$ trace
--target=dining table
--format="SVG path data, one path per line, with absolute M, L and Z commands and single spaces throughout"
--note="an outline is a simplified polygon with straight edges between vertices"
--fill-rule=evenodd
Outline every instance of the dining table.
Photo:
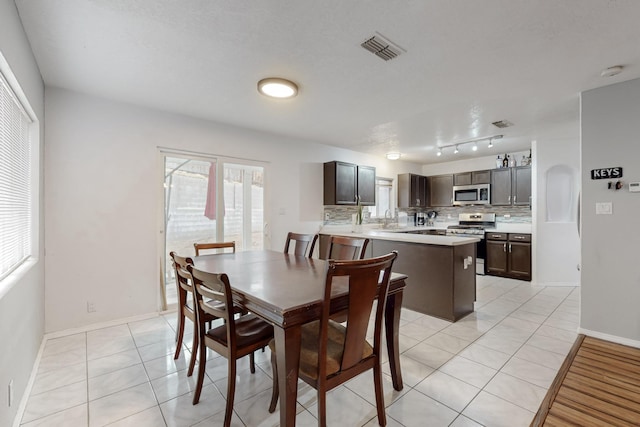
M 206 272 L 227 274 L 231 284 L 234 303 L 273 325 L 276 348 L 277 370 L 280 399 L 280 426 L 295 426 L 298 377 L 302 325 L 320 318 L 324 295 L 324 290 L 328 261 L 289 254 L 272 250 L 254 250 L 229 253 L 197 256 L 193 258 L 195 267 Z M 403 293 L 406 275 L 394 272 L 391 276 L 385 311 L 385 331 L 391 376 L 394 389 L 399 390 L 403 389 L 399 352 L 399 327 Z M 333 282 L 330 313 L 342 312 L 348 306 L 348 292 L 345 277 L 336 279 L 344 282 Z

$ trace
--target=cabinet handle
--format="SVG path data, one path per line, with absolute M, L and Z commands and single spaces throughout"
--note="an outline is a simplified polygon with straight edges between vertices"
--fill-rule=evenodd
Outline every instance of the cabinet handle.
M 490 237 L 495 238 L 496 238 L 496 239 L 501 237 L 501 235 L 493 235 Z
M 515 205 L 516 201 L 517 196 L 515 194 L 513 197 L 513 202 Z
M 503 246 L 503 252 L 506 252 L 506 243 L 504 243 Z
M 512 253 L 512 246 L 510 242 L 509 247 L 509 253 Z
M 508 203 L 511 203 L 511 196 L 508 196 Z

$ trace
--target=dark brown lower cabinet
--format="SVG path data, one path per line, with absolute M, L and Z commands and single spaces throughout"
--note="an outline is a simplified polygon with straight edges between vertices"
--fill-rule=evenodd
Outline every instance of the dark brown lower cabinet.
M 486 270 L 487 274 L 530 281 L 531 279 L 531 235 L 518 233 L 500 233 L 490 232 L 485 234 L 486 242 Z

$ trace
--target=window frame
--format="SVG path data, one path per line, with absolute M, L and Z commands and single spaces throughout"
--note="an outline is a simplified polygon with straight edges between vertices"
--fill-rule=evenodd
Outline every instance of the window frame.
M 41 144 L 40 137 L 40 122 L 27 97 L 5 58 L 0 51 L 0 76 L 10 91 L 10 95 L 15 99 L 30 122 L 28 126 L 30 172 L 30 199 L 31 219 L 30 223 L 31 245 L 30 254 L 17 264 L 13 266 L 6 272 L 0 275 L 0 299 L 14 286 L 37 264 L 40 256 L 40 225 L 41 221 L 40 204 L 40 179 L 41 175 L 40 162 L 40 148 Z
M 384 219 L 385 215 L 385 211 L 380 211 L 380 208 L 378 204 L 379 199 L 379 191 L 380 187 L 384 186 L 389 188 L 389 210 L 392 216 L 394 216 L 397 204 L 395 194 L 394 179 L 378 176 L 376 176 L 375 183 L 376 204 L 373 206 L 369 206 L 368 209 L 370 218 L 377 218 Z M 385 183 L 381 185 L 381 181 Z

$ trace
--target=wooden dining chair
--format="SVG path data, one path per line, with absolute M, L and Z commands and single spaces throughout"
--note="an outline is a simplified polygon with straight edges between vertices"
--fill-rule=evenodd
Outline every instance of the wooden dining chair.
M 327 259 L 342 260 L 351 260 L 364 259 L 365 257 L 366 249 L 369 242 L 369 238 L 358 238 L 342 236 L 331 236 L 328 251 Z
M 204 250 L 215 250 L 215 253 L 228 252 L 224 249 L 231 249 L 230 253 L 235 253 L 236 249 L 235 244 L 235 240 L 230 242 L 206 243 L 194 243 L 195 252 L 196 256 L 200 256 L 201 254 L 200 252 Z
M 294 245 L 294 254 L 298 256 L 307 256 L 307 249 L 309 249 L 308 253 L 308 257 L 311 258 L 315 247 L 316 242 L 318 238 L 318 234 L 302 234 L 290 232 L 289 231 L 286 241 L 284 249 L 284 253 L 289 253 L 290 248 L 292 241 Z
M 383 392 L 381 364 L 381 333 L 392 265 L 397 256 L 397 250 L 386 255 L 362 260 L 346 261 L 329 260 L 325 284 L 323 304 L 320 319 L 302 326 L 301 349 L 299 371 L 299 378 L 316 389 L 318 394 L 318 425 L 322 427 L 326 426 L 326 392 L 370 369 L 373 370 L 374 384 L 378 421 L 381 426 L 386 425 L 386 419 Z M 330 319 L 330 311 L 332 287 L 338 283 L 342 284 L 346 283 L 349 295 L 348 312 L 348 321 L 345 326 Z M 277 350 L 273 339 L 269 344 L 272 353 L 273 385 L 272 396 L 269 412 L 275 411 L 279 393 L 277 375 Z M 370 316 L 376 297 L 377 299 L 374 327 L 373 347 L 366 339 Z
M 173 261 L 178 299 L 178 308 L 177 312 L 178 318 L 176 336 L 176 350 L 174 355 L 174 359 L 178 359 L 182 348 L 186 319 L 190 320 L 194 323 L 193 332 L 193 337 L 191 350 L 191 354 L 187 376 L 192 375 L 197 357 L 197 353 L 199 345 L 199 338 L 197 332 L 197 316 L 194 307 L 195 307 L 192 283 L 186 266 L 193 265 L 193 260 L 189 257 L 184 257 L 177 255 L 173 250 L 170 254 Z M 201 321 L 209 323 L 219 318 L 216 316 L 202 316 Z M 241 309 L 236 309 L 234 313 L 240 313 Z
M 230 283 L 227 275 L 210 273 L 199 270 L 189 264 L 188 269 L 192 279 L 196 306 L 196 313 L 199 319 L 206 316 L 216 316 L 225 320 L 223 325 L 210 329 L 205 328 L 205 322 L 197 321 L 198 333 L 201 344 L 199 351 L 198 376 L 192 404 L 197 404 L 202 390 L 206 365 L 206 349 L 210 348 L 228 359 L 227 398 L 224 427 L 230 426 L 232 418 L 236 379 L 236 360 L 245 356 L 250 355 L 250 367 L 251 373 L 255 373 L 254 351 L 264 347 L 274 338 L 273 326 L 252 314 L 246 314 L 237 318 L 233 315 L 234 309 Z

